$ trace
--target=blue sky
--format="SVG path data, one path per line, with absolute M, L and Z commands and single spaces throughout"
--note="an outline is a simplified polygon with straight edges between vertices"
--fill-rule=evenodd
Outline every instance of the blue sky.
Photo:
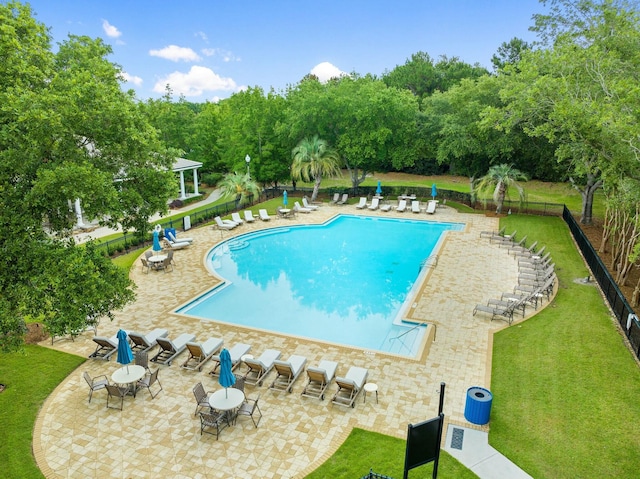
M 277 92 L 296 83 L 308 73 L 315 72 L 322 79 L 338 72 L 381 75 L 406 61 L 414 52 L 423 51 L 435 59 L 442 55 L 455 56 L 468 63 L 478 63 L 491 70 L 491 57 L 502 43 L 516 36 L 532 42 L 536 37 L 527 29 L 533 24 L 532 15 L 544 11 L 538 0 L 367 0 L 325 0 L 321 2 L 302 0 L 208 0 L 153 1 L 145 0 L 31 0 L 31 5 L 37 20 L 50 28 L 54 44 L 65 39 L 69 33 L 101 38 L 114 49 L 110 60 L 120 65 L 128 78 L 125 88 L 133 88 L 140 99 L 161 97 L 168 82 L 177 96 L 183 94 L 189 102 L 216 101 L 244 88 L 258 86 L 268 91 L 272 86 Z

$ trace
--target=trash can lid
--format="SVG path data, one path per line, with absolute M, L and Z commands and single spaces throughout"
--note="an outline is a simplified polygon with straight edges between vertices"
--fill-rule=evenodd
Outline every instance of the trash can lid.
M 472 387 L 468 389 L 467 395 L 473 399 L 478 402 L 487 402 L 492 400 L 492 393 L 488 390 L 484 388 L 480 387 Z

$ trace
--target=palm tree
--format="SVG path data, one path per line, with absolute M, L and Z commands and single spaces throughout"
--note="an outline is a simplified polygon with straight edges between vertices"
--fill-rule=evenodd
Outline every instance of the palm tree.
M 333 148 L 329 147 L 326 141 L 321 139 L 320 140 L 317 135 L 310 139 L 306 138 L 302 139 L 292 152 L 293 162 L 291 168 L 292 179 L 297 180 L 302 180 L 307 182 L 314 181 L 314 188 L 311 198 L 312 202 L 316 199 L 321 181 L 323 176 L 332 177 L 340 175 L 341 171 L 339 165 L 339 155 Z
M 251 196 L 259 197 L 260 191 L 258 184 L 250 178 L 249 174 L 239 174 L 236 172 L 226 174 L 218 184 L 218 187 L 222 189 L 222 194 L 226 197 L 235 196 L 236 208 L 237 208 L 243 203 L 247 202 Z
M 493 199 L 496 204 L 496 213 L 501 213 L 504 201 L 510 187 L 514 187 L 518 192 L 521 204 L 524 202 L 524 190 L 518 182 L 520 180 L 526 181 L 528 178 L 524 173 L 514 168 L 513 165 L 501 164 L 491 166 L 487 174 L 479 179 L 474 188 L 474 193 L 478 196 L 485 198 L 492 190 L 493 194 Z

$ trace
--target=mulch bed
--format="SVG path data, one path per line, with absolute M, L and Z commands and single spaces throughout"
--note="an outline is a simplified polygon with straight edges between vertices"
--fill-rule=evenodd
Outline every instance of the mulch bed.
M 40 323 L 31 323 L 27 325 L 27 333 L 25 337 L 25 342 L 28 344 L 36 344 L 50 337 L 48 333 L 45 330 L 44 326 Z

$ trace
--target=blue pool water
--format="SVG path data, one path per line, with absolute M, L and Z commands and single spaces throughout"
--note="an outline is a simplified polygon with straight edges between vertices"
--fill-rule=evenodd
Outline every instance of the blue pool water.
M 323 225 L 305 225 L 275 228 L 242 235 L 223 242 L 209 252 L 206 263 L 224 280 L 223 284 L 177 310 L 182 314 L 369 349 L 408 355 L 415 355 L 425 328 L 399 321 L 406 307 L 404 302 L 411 299 L 413 286 L 428 267 L 420 267 L 447 230 L 462 230 L 463 224 L 358 216 L 340 215 Z

